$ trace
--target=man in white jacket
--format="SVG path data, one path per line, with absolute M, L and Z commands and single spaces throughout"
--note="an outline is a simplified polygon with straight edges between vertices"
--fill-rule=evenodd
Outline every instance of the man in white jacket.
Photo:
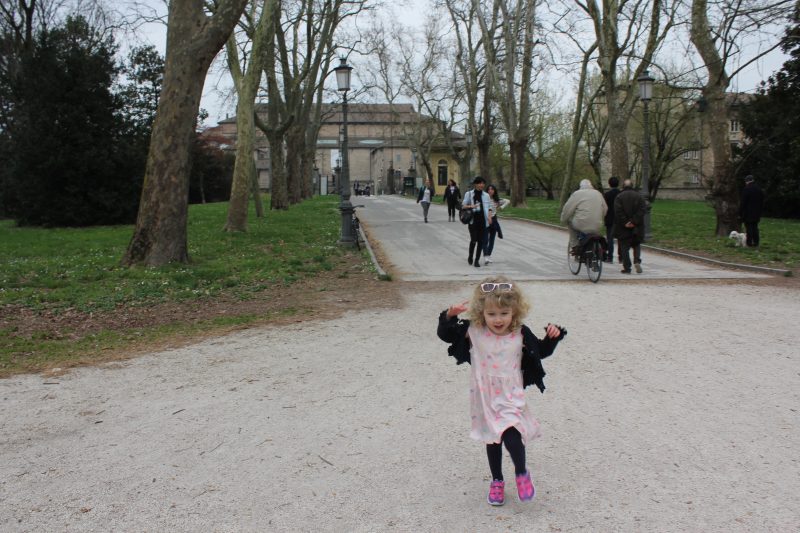
M 594 189 L 589 179 L 585 179 L 580 182 L 580 188 L 572 194 L 564 206 L 561 215 L 561 222 L 567 224 L 570 230 L 570 250 L 578 244 L 578 232 L 589 234 L 602 234 L 604 218 L 608 208 L 602 194 Z

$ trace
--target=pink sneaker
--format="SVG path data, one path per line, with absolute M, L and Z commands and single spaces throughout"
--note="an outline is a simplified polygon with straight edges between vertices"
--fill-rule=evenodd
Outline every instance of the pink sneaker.
M 500 506 L 504 504 L 504 489 L 505 483 L 502 481 L 493 480 L 490 485 L 489 493 L 487 498 L 488 504 L 495 506 Z
M 516 484 L 520 501 L 524 502 L 531 501 L 535 495 L 535 489 L 532 483 L 529 472 L 524 473 L 516 476 Z

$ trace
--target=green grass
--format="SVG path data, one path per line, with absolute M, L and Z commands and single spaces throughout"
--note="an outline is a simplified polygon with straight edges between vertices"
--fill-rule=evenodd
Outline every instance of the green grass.
M 86 312 L 102 311 L 121 306 L 140 306 L 169 301 L 185 301 L 211 297 L 224 291 L 244 300 L 269 287 L 288 284 L 320 271 L 332 269 L 331 257 L 344 253 L 337 244 L 340 220 L 334 197 L 316 197 L 284 211 L 269 212 L 265 218 L 257 219 L 251 212 L 247 233 L 226 233 L 222 231 L 227 213 L 227 203 L 190 206 L 188 230 L 190 265 L 177 264 L 159 268 L 127 268 L 119 265 L 132 233 L 132 226 L 61 229 L 19 228 L 9 221 L 0 221 L 0 304 L 21 304 L 34 309 L 74 308 Z
M 269 294 L 269 290 L 288 286 L 297 281 L 334 269 L 344 254 L 352 253 L 338 245 L 340 222 L 337 196 L 314 197 L 285 211 L 269 211 L 263 219 L 257 219 L 251 205 L 247 233 L 230 234 L 222 231 L 227 215 L 228 203 L 190 206 L 188 229 L 190 263 L 154 268 L 120 266 L 120 260 L 132 235 L 133 226 L 56 229 L 18 228 L 10 221 L 0 221 L 0 306 L 6 306 L 6 330 L 0 329 L 0 376 L 22 371 L 34 371 L 80 360 L 103 359 L 105 354 L 170 338 L 188 338 L 199 333 L 228 328 L 270 318 L 242 313 L 190 323 L 172 323 L 140 328 L 108 328 L 86 335 L 65 327 L 56 333 L 18 334 L 13 309 L 26 308 L 36 313 L 56 314 L 60 312 L 101 313 L 122 308 L 208 300 L 221 296 L 244 301 Z M 290 309 L 283 309 L 276 314 L 297 312 Z
M 652 235 L 651 245 L 709 257 L 728 262 L 794 270 L 800 265 L 800 221 L 765 218 L 760 223 L 761 242 L 758 249 L 735 247 L 729 238 L 714 236 L 715 216 L 713 208 L 704 202 L 669 200 L 658 200 L 653 204 L 651 213 Z M 507 208 L 503 213 L 508 215 L 560 225 L 560 211 L 558 202 L 535 198 L 528 198 L 528 208 Z

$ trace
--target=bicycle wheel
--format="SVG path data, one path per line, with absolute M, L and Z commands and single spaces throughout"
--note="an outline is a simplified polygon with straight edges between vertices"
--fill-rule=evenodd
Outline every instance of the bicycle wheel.
M 602 272 L 603 260 L 602 248 L 599 241 L 594 241 L 587 253 L 586 262 L 588 278 L 595 283 L 599 280 Z
M 576 275 L 579 273 L 581 266 L 581 260 L 579 256 L 573 255 L 572 251 L 568 242 L 568 255 L 567 253 L 568 260 L 568 264 L 570 272 L 574 275 Z

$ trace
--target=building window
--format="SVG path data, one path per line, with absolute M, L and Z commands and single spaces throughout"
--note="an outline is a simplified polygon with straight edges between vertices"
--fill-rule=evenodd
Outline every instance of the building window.
M 442 186 L 446 186 L 448 181 L 448 168 L 447 161 L 443 159 L 438 161 L 438 185 Z
M 739 121 L 737 120 L 731 120 L 730 125 L 730 132 L 735 133 L 739 132 Z
M 688 151 L 684 152 L 683 157 L 686 160 L 692 159 L 696 160 L 699 159 L 699 150 L 686 150 Z
M 697 173 L 691 173 L 688 178 L 689 183 L 692 184 L 698 184 L 700 183 L 699 176 Z

